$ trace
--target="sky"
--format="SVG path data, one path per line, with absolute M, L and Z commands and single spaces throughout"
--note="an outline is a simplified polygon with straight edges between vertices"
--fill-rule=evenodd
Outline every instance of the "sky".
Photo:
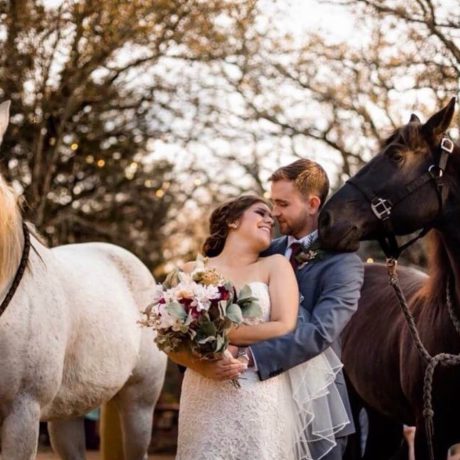
M 349 12 L 343 6 L 322 3 L 317 0 L 290 0 L 281 3 L 290 4 L 286 11 L 290 18 L 289 24 L 285 24 L 288 29 L 296 32 L 301 35 L 303 31 L 314 32 L 326 32 L 332 39 L 345 40 L 354 35 L 354 22 Z
M 294 37 L 298 37 L 300 41 L 306 34 L 317 33 L 333 42 L 356 41 L 361 44 L 363 39 L 367 35 L 359 27 L 349 9 L 339 5 L 333 5 L 323 0 L 259 0 L 261 9 L 270 13 L 270 9 L 277 13 L 269 15 L 274 22 L 279 21 L 280 28 L 289 31 Z M 324 154 L 324 147 L 310 146 L 299 146 L 301 151 L 310 150 L 316 151 L 325 156 L 324 162 L 329 174 L 334 177 L 340 165 L 334 161 L 336 153 Z M 157 143 L 152 150 L 152 159 L 157 158 L 157 152 L 162 151 L 167 158 L 174 156 L 173 152 L 177 152 L 178 146 Z M 58 6 L 63 0 L 44 0 L 46 4 L 52 7 Z M 407 92 L 402 95 L 398 93 L 397 98 L 406 97 L 409 102 L 414 100 L 414 94 Z M 178 166 L 181 157 L 186 164 L 188 155 L 175 155 Z M 241 171 L 236 168 L 231 172 L 237 175 L 241 175 Z M 445 0 L 446 5 L 455 1 L 458 5 L 458 0 Z M 323 157 L 314 159 L 321 161 Z M 218 148 L 225 149 L 225 145 Z M 311 100 L 305 103 L 310 104 Z
M 333 5 L 323 3 L 317 0 L 282 0 L 277 2 L 279 8 L 283 9 L 289 17 L 289 21 L 284 24 L 289 31 L 301 33 L 305 30 L 314 31 L 326 31 L 331 33 L 331 36 L 335 36 L 339 39 L 345 39 L 353 34 L 353 22 L 351 17 L 344 7 Z M 61 4 L 64 0 L 44 0 L 45 4 L 50 7 L 55 7 Z M 268 2 L 261 0 L 261 4 Z

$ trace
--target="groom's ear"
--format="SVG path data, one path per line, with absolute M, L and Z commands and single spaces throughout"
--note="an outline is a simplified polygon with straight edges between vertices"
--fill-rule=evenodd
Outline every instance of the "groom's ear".
M 321 199 L 316 195 L 310 195 L 308 202 L 309 207 L 312 214 L 315 213 L 319 212 L 319 210 L 321 206 Z

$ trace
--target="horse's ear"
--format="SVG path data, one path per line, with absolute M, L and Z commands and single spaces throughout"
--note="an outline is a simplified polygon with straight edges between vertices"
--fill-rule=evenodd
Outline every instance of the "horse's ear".
M 421 122 L 421 121 L 418 116 L 414 113 L 412 113 L 410 118 L 409 123 L 416 123 L 420 124 Z
M 422 127 L 422 131 L 429 140 L 439 141 L 441 136 L 443 135 L 448 128 L 451 122 L 455 109 L 455 105 L 456 99 L 454 96 L 447 105 L 447 106 L 442 109 L 431 117 Z
M 9 115 L 10 101 L 6 101 L 1 104 L 0 105 L 0 145 L 9 122 Z

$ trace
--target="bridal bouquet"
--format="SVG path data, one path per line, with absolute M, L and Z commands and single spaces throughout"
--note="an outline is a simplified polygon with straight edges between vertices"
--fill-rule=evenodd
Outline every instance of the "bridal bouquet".
M 197 266 L 193 272 L 187 273 L 177 270 L 173 271 L 167 278 L 163 285 L 157 285 L 155 297 L 144 313 L 147 318 L 140 323 L 157 331 L 155 341 L 160 349 L 166 352 L 177 350 L 180 346 L 190 350 L 196 356 L 203 359 L 213 359 L 221 357 L 227 348 L 228 344 L 228 333 L 233 326 L 245 323 L 252 323 L 261 316 L 261 309 L 249 286 L 244 286 L 238 294 L 233 284 L 225 280 L 216 270 L 205 268 L 203 260 L 198 259 Z

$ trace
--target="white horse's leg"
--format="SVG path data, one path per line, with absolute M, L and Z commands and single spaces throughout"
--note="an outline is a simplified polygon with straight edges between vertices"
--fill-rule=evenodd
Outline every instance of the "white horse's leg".
M 85 445 L 84 422 L 83 417 L 65 420 L 59 420 L 48 422 L 48 429 L 53 450 L 59 455 L 62 460 L 85 460 Z
M 155 370 L 158 376 L 153 372 L 148 375 L 148 369 L 140 364 L 137 370 L 138 376 L 142 374 L 144 378 L 140 380 L 128 381 L 126 385 L 119 391 L 114 400 L 119 410 L 123 435 L 123 447 L 125 459 L 134 460 L 142 460 L 147 459 L 147 452 L 152 435 L 153 411 L 161 391 L 163 384 L 163 377 L 166 365 L 166 360 L 160 352 L 156 351 L 159 357 L 157 367 Z M 144 339 L 144 347 L 148 344 L 148 353 L 154 353 L 154 348 Z
M 143 401 L 135 396 L 136 388 L 132 387 L 123 390 L 116 398 L 116 402 L 120 413 L 122 431 L 123 433 L 123 444 L 124 458 L 132 460 L 142 460 L 147 459 L 147 452 L 151 438 L 154 405 L 149 401 Z
M 37 451 L 39 427 L 40 408 L 38 403 L 29 399 L 22 399 L 14 402 L 12 409 L 4 419 L 1 429 L 1 441 L 2 439 L 1 449 L 2 459 L 9 460 L 30 460 L 35 459 Z

